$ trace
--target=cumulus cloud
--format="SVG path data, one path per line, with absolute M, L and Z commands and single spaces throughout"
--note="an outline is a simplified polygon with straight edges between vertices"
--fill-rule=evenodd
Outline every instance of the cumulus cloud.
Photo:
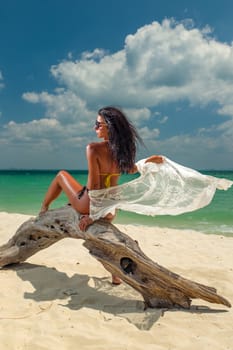
M 59 134 L 59 129 L 61 133 L 61 128 L 58 121 L 53 119 L 42 119 L 38 120 L 34 120 L 27 123 L 17 123 L 13 121 L 10 122 L 4 126 L 1 132 L 1 136 L 0 143 L 2 145 L 10 143 L 17 146 L 21 145 L 33 147 L 33 146 L 40 147 L 51 145 L 51 142 L 54 134 Z
M 39 93 L 29 92 L 23 94 L 23 99 L 29 102 L 34 103 L 40 103 L 46 106 L 45 116 L 49 118 L 54 118 L 59 120 L 61 124 L 67 124 L 67 122 L 71 124 L 78 123 L 81 129 L 86 126 L 88 122 L 93 116 L 86 106 L 86 102 L 80 98 L 71 90 L 66 90 L 61 88 L 56 90 L 54 94 L 50 94 L 46 92 Z
M 155 128 L 149 129 L 151 128 L 145 127 L 141 128 L 140 129 L 140 137 L 141 135 L 142 139 L 149 140 L 153 140 L 157 138 L 158 138 L 158 137 L 160 133 L 159 129 Z
M 125 106 L 144 107 L 153 107 L 162 102 L 172 102 L 182 100 L 186 100 L 195 105 L 206 104 L 215 101 L 232 116 L 232 109 L 226 108 L 231 102 L 231 97 L 233 86 L 233 50 L 232 45 L 221 43 L 211 37 L 210 29 L 206 27 L 202 30 L 195 28 L 186 27 L 184 23 L 177 23 L 173 20 L 165 20 L 161 23 L 155 22 L 141 28 L 134 34 L 126 36 L 124 49 L 112 54 L 105 54 L 101 49 L 96 49 L 92 53 L 84 54 L 81 60 L 74 61 L 66 60 L 51 68 L 52 75 L 62 84 L 75 93 L 89 104 L 94 105 L 114 103 Z
M 87 59 L 92 60 L 90 59 L 95 60 L 96 60 L 100 59 L 106 55 L 104 54 L 108 54 L 107 53 L 105 50 L 101 49 L 97 49 L 99 48 L 96 49 L 92 52 L 86 51 L 82 53 L 82 60 L 89 60 Z
M 232 102 L 233 88 L 233 49 L 232 44 L 222 43 L 216 40 L 208 26 L 202 29 L 195 28 L 192 21 L 178 23 L 171 19 L 166 19 L 162 23 L 154 22 L 140 28 L 133 34 L 127 35 L 123 48 L 117 52 L 111 53 L 98 47 L 91 52 L 83 52 L 78 60 L 74 60 L 71 54 L 63 61 L 51 67 L 51 73 L 60 86 L 52 93 L 46 92 L 24 92 L 23 97 L 27 102 L 43 104 L 46 108 L 45 114 L 41 120 L 23 124 L 9 123 L 4 131 L 10 135 L 24 138 L 29 140 L 38 135 L 43 139 L 60 137 L 58 141 L 66 139 L 68 143 L 75 140 L 84 141 L 90 133 L 90 129 L 99 107 L 110 104 L 122 107 L 130 118 L 137 126 L 140 133 L 151 146 L 158 146 L 166 151 L 170 148 L 179 150 L 180 154 L 185 153 L 181 149 L 191 150 L 194 146 L 200 148 L 200 144 L 208 150 L 218 148 L 220 140 L 228 147 L 230 143 L 229 139 L 232 135 L 233 123 L 232 118 L 226 123 L 215 127 L 215 131 L 219 136 L 218 140 L 205 130 L 205 137 L 196 131 L 196 136 L 184 135 L 175 136 L 167 140 L 159 141 L 160 131 L 152 122 L 156 119 L 161 126 L 172 118 L 160 114 L 156 117 L 154 111 L 159 105 L 183 101 L 187 102 L 192 106 L 206 106 L 211 103 L 218 106 L 216 112 L 222 115 L 233 117 L 233 106 Z M 2 76 L 0 72 L 0 85 Z
M 135 33 L 126 37 L 124 48 L 116 53 L 108 54 L 103 49 L 96 49 L 92 52 L 85 52 L 80 60 L 65 60 L 57 65 L 51 66 L 51 73 L 64 88 L 55 96 L 59 100 L 61 95 L 67 96 L 67 90 L 72 96 L 72 100 L 76 99 L 78 104 L 82 101 L 89 107 L 95 107 L 110 104 L 116 104 L 128 108 L 151 108 L 162 102 L 171 102 L 185 100 L 194 105 L 206 104 L 216 101 L 219 105 L 219 113 L 233 115 L 231 99 L 233 87 L 233 46 L 219 42 L 211 37 L 210 29 L 206 27 L 202 30 L 192 27 L 186 27 L 184 23 L 177 23 L 173 20 L 166 19 L 162 23 L 154 22 L 141 28 Z M 47 93 L 38 94 L 34 93 L 28 93 L 23 96 L 33 102 L 41 102 L 47 105 L 50 104 L 49 97 L 55 102 L 55 97 Z

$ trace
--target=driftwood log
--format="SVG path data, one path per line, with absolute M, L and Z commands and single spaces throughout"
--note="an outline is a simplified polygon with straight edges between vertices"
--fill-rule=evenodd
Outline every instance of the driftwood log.
M 179 306 L 187 309 L 190 308 L 192 299 L 199 298 L 207 301 L 211 303 L 222 304 L 231 308 L 230 302 L 223 297 L 218 295 L 215 288 L 206 286 L 184 278 L 179 275 L 174 273 L 154 262 L 142 252 L 137 242 L 119 230 L 113 225 L 103 220 L 100 220 L 91 225 L 86 232 L 80 231 L 78 227 L 79 219 L 80 215 L 69 206 L 58 209 L 49 211 L 35 218 L 31 218 L 20 226 L 14 236 L 4 245 L 0 247 L 0 267 L 8 265 L 22 262 L 37 252 L 50 246 L 60 240 L 67 237 L 85 240 L 83 245 L 89 250 L 90 254 L 100 261 L 109 272 L 120 277 L 125 282 L 139 292 L 143 296 L 145 303 L 145 307 L 163 307 L 170 308 Z

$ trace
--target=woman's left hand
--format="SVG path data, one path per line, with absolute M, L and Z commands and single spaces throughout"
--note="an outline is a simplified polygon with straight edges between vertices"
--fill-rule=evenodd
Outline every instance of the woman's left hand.
M 160 155 L 154 155 L 150 156 L 149 158 L 147 158 L 145 162 L 148 163 L 146 162 L 151 162 L 155 163 L 160 164 L 164 162 L 164 158 Z
M 89 215 L 82 215 L 79 222 L 79 227 L 81 231 L 86 231 L 86 230 L 88 227 L 89 226 L 94 222 L 90 217 Z

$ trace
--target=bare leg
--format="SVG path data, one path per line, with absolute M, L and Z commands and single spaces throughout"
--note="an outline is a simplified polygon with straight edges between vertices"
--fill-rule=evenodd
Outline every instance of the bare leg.
M 40 213 L 42 213 L 48 210 L 50 204 L 60 195 L 63 190 L 67 196 L 69 201 L 74 208 L 79 211 L 83 212 L 88 211 L 89 205 L 89 201 L 87 197 L 85 196 L 87 200 L 86 199 L 85 204 L 83 200 L 79 200 L 77 196 L 77 193 L 82 190 L 83 186 L 78 182 L 67 172 L 62 170 L 57 175 L 54 179 L 49 187 L 44 199 L 42 205 Z
M 77 194 L 79 192 L 82 190 L 83 186 L 72 177 L 68 172 L 64 171 L 60 171 L 54 179 L 49 187 L 44 199 L 42 205 L 40 213 L 46 212 L 48 209 L 50 204 L 60 195 L 63 190 L 68 198 L 72 206 L 77 210 L 82 213 L 89 213 L 89 199 L 87 194 L 85 193 L 83 197 L 79 201 Z M 121 284 L 121 279 L 113 274 L 112 276 L 112 284 L 117 285 Z M 111 222 L 113 220 L 114 216 L 110 215 L 106 218 Z

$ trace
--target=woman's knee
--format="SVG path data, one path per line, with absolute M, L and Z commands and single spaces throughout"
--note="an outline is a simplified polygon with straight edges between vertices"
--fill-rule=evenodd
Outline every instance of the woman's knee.
M 57 174 L 56 176 L 58 179 L 61 178 L 67 177 L 68 173 L 68 172 L 64 170 L 60 170 Z
M 57 174 L 55 178 L 55 180 L 58 186 L 59 186 L 63 189 L 64 184 L 67 183 L 68 177 L 68 173 L 64 170 L 60 170 Z

